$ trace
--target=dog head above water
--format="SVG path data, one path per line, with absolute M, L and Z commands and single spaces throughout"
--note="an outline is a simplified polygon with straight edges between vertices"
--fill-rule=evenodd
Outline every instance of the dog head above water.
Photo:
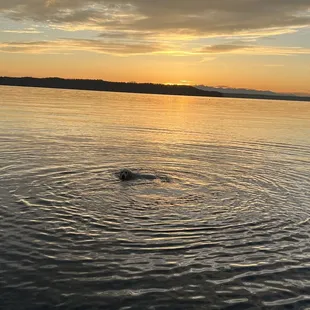
M 119 176 L 120 180 L 125 181 L 133 179 L 134 174 L 133 173 L 133 172 L 128 169 L 122 169 L 119 174 Z

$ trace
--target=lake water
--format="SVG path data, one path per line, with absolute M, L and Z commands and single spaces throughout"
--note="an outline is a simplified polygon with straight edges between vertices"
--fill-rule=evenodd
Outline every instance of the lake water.
M 310 306 L 310 102 L 296 102 L 190 97 L 7 87 L 1 86 L 0 93 L 0 306 L 4 309 L 251 309 L 305 309 Z M 149 173 L 159 177 L 154 180 L 119 181 L 115 174 L 122 168 L 129 168 L 136 172 Z

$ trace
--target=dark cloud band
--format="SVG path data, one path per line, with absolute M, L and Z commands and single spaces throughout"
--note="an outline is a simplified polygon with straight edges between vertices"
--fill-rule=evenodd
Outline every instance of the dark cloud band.
M 151 32 L 157 34 L 167 33 L 188 34 L 204 37 L 211 35 L 230 35 L 246 31 L 248 32 L 271 28 L 296 28 L 310 25 L 310 0 L 233 0 L 168 0 L 95 0 L 91 1 L 83 0 L 48 0 L 44 1 L 32 0 L 15 0 L 11 1 L 0 0 L 0 12 L 6 17 L 17 20 L 30 20 L 62 26 L 73 27 L 77 25 L 81 27 L 97 29 L 102 32 L 115 31 L 122 31 Z

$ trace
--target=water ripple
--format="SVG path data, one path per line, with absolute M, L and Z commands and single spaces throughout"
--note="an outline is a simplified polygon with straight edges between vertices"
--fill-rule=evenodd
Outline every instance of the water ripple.
M 3 125 L 0 137 L 0 239 L 2 251 L 0 258 L 0 282 L 3 305 L 8 309 L 23 309 L 26 303 L 33 309 L 197 309 L 216 308 L 239 309 L 262 308 L 305 308 L 309 305 L 310 267 L 309 253 L 310 241 L 310 149 L 307 143 L 285 141 L 272 141 L 266 138 L 222 140 L 222 133 L 213 128 L 213 133 L 219 140 L 212 138 L 206 128 L 203 137 L 199 126 L 185 129 L 178 123 L 167 129 L 157 118 L 157 126 L 135 126 L 129 117 L 124 124 L 113 113 L 109 114 L 104 127 L 97 97 L 91 97 L 98 110 L 98 115 L 88 110 L 84 112 L 93 122 L 87 121 L 77 113 L 61 110 L 57 103 L 47 102 L 45 108 L 36 105 L 40 117 L 37 123 L 23 129 L 26 124 L 12 121 L 10 131 Z M 122 167 L 147 172 L 170 179 L 143 180 L 120 182 L 114 175 Z M 157 103 L 149 105 L 156 113 L 173 113 Z M 55 126 L 52 133 L 42 119 L 48 115 Z M 73 127 L 69 130 L 63 120 L 68 120 Z M 76 104 L 76 110 L 86 108 L 82 105 Z M 203 109 L 206 105 L 198 105 L 196 109 Z M 54 110 L 59 111 L 53 116 L 49 113 Z M 16 116 L 18 109 L 9 112 Z M 110 134 L 104 134 L 107 127 Z

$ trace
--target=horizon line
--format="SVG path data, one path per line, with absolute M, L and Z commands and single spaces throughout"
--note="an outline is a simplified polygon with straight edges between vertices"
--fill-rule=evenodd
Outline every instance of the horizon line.
M 168 86 L 172 86 L 181 87 L 179 86 L 188 87 L 192 87 L 196 88 L 199 86 L 210 88 L 215 90 L 203 90 L 207 92 L 214 91 L 221 92 L 227 95 L 233 94 L 229 92 L 227 94 L 224 90 L 232 90 L 236 91 L 240 90 L 240 93 L 234 93 L 237 94 L 243 94 L 242 91 L 268 92 L 271 92 L 270 96 L 283 96 L 306 97 L 310 97 L 310 93 L 296 92 L 277 92 L 272 90 L 266 89 L 268 90 L 250 88 L 242 87 L 236 87 L 238 88 L 227 86 L 212 86 L 204 84 L 175 83 L 166 82 L 166 83 L 147 82 L 125 81 L 116 81 L 108 80 L 101 78 L 69 78 L 58 76 L 47 76 L 43 77 L 29 76 L 16 76 L 0 75 L 0 78 L 16 78 L 20 79 L 24 78 L 39 79 L 51 79 L 70 80 L 74 80 L 97 81 L 101 81 L 111 83 L 137 84 L 146 84 Z

